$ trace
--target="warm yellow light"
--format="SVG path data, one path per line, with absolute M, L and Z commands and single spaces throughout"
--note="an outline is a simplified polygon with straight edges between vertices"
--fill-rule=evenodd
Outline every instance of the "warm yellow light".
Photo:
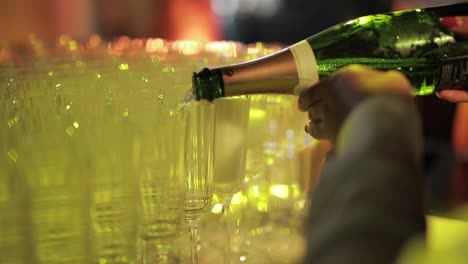
M 236 205 L 242 204 L 242 203 L 244 199 L 244 198 L 241 192 L 234 194 L 232 200 L 231 199 L 231 204 Z
M 299 209 L 304 209 L 305 207 L 305 200 L 300 200 L 296 202 L 297 205 Z
M 167 44 L 166 46 L 166 41 L 160 38 L 150 38 L 152 39 L 148 39 L 146 43 L 145 49 L 147 53 L 151 53 L 166 54 L 168 51 Z
M 249 119 L 253 120 L 257 120 L 265 118 L 266 114 L 266 111 L 263 109 L 255 108 L 251 108 L 249 112 Z
M 119 69 L 122 70 L 129 70 L 129 65 L 125 63 L 123 63 L 119 65 Z
M 242 49 L 242 44 L 238 42 L 232 41 L 215 41 L 211 42 L 208 42 L 205 46 L 204 48 L 206 52 L 224 56 L 227 57 L 237 57 L 237 54 L 238 50 Z
M 273 165 L 275 160 L 276 159 L 274 159 L 270 157 L 271 158 L 267 158 L 266 160 L 266 164 L 269 165 Z
M 459 220 L 441 217 L 431 216 L 427 216 L 428 226 L 429 247 L 431 251 L 442 251 L 455 246 L 466 238 L 468 234 L 468 222 Z
M 268 210 L 268 203 L 263 201 L 259 202 L 257 204 L 257 210 L 261 212 L 267 212 Z
M 172 49 L 180 54 L 185 55 L 195 55 L 200 53 L 203 48 L 203 44 L 199 41 L 189 40 L 180 40 L 178 41 L 174 41 L 172 44 Z
M 257 47 L 248 47 L 247 52 L 247 54 L 251 56 L 254 55 L 254 56 L 259 55 L 260 51 Z
M 257 198 L 258 197 L 260 196 L 259 187 L 256 185 L 251 188 L 253 196 Z
M 175 72 L 175 68 L 173 67 L 165 67 L 161 70 L 165 73 L 172 72 Z
M 461 220 L 435 216 L 427 216 L 426 218 L 428 225 L 428 232 L 427 241 L 420 240 L 416 240 L 409 244 L 402 254 L 400 263 L 416 264 L 423 263 L 431 264 L 448 263 L 466 263 L 466 238 L 468 234 L 468 222 L 465 220 Z
M 218 203 L 214 205 L 211 211 L 212 213 L 216 214 L 220 214 L 222 211 L 223 207 L 221 203 Z
M 58 43 L 59 45 L 64 47 L 66 46 L 68 42 L 72 40 L 71 36 L 64 34 L 62 35 L 60 35 L 58 39 Z
M 270 193 L 275 196 L 282 199 L 287 199 L 289 196 L 289 186 L 284 184 L 280 184 L 276 185 L 272 185 L 270 188 Z
M 70 40 L 68 43 L 68 47 L 70 51 L 76 51 L 78 48 L 78 42 L 74 40 Z
M 296 184 L 292 184 L 290 187 L 290 188 L 292 191 L 293 198 L 294 197 L 299 197 L 301 194 L 301 190 L 300 186 L 299 186 Z

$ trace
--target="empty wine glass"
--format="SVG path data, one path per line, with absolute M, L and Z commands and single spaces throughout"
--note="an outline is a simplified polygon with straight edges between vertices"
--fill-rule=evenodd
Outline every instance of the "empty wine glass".
M 247 127 L 249 111 L 249 98 L 245 96 L 225 98 L 215 101 L 216 109 L 214 163 L 214 172 L 213 176 L 214 190 L 222 204 L 225 238 L 225 242 L 224 263 L 230 263 L 231 254 L 230 207 L 232 196 L 241 189 L 244 181 L 245 171 L 246 142 L 247 134 Z
M 303 255 L 303 242 L 299 233 L 304 210 L 305 195 L 302 191 L 301 179 L 309 172 L 307 166 L 310 166 L 305 147 L 310 142 L 310 138 L 300 128 L 305 121 L 305 116 L 297 111 L 289 111 L 295 106 L 297 98 L 283 95 L 265 95 L 262 100 L 256 101 L 251 106 L 258 114 L 258 120 L 251 118 L 250 120 L 256 127 L 259 123 L 264 128 L 255 130 L 257 141 L 249 141 L 249 148 L 256 149 L 263 149 L 262 160 L 262 171 L 251 178 L 245 191 L 249 203 L 244 209 L 248 218 L 245 222 L 250 226 L 244 237 L 244 254 L 249 256 L 250 261 L 256 262 L 267 259 L 271 262 L 281 258 L 284 263 L 295 263 Z
M 142 263 L 168 263 L 168 254 L 173 241 L 181 230 L 183 218 L 184 192 L 184 143 L 185 123 L 184 118 L 180 113 L 172 112 L 165 112 L 161 108 L 146 116 L 146 124 L 141 136 L 136 140 L 140 150 L 137 160 L 140 171 L 139 176 L 140 188 L 140 225 L 141 253 Z

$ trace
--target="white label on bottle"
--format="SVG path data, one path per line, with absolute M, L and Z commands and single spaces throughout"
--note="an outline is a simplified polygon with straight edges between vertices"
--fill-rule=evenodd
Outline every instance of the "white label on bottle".
M 317 64 L 313 50 L 309 43 L 305 39 L 291 46 L 290 49 L 293 55 L 297 69 L 299 82 L 292 92 L 296 95 L 299 95 L 302 91 L 308 88 L 314 84 L 318 82 L 319 78 L 317 68 Z

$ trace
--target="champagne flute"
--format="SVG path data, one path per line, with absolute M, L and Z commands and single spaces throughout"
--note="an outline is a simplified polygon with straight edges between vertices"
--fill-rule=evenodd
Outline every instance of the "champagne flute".
M 183 142 L 185 121 L 183 115 L 170 111 L 165 113 L 163 108 L 159 107 L 160 109 L 146 116 L 146 124 L 141 136 L 135 140 L 140 150 L 136 161 L 140 170 L 139 176 L 140 188 L 140 235 L 142 263 L 168 263 L 168 255 L 173 241 L 180 232 L 182 226 L 184 195 L 184 168 L 183 160 L 184 146 Z
M 214 163 L 214 172 L 213 177 L 214 187 L 214 191 L 222 203 L 225 236 L 224 259 L 224 263 L 230 263 L 231 251 L 231 235 L 229 223 L 231 216 L 230 214 L 231 210 L 230 206 L 233 195 L 241 189 L 243 184 L 245 173 L 246 142 L 247 134 L 247 127 L 249 111 L 249 97 L 243 96 L 237 97 L 225 98 L 215 101 L 216 109 Z
M 129 96 L 131 88 L 139 89 L 138 84 L 129 85 L 131 75 L 110 67 L 103 67 L 108 58 L 101 58 L 79 71 L 75 71 L 71 80 L 61 82 L 63 87 L 73 87 L 74 101 L 68 108 L 78 110 L 80 114 L 75 133 L 83 135 L 80 144 L 79 152 L 85 161 L 81 168 L 89 190 L 88 205 L 88 241 L 87 246 L 93 262 L 109 262 L 113 263 L 136 262 L 137 209 L 138 177 L 139 168 L 133 160 L 138 149 L 136 142 L 138 129 L 137 122 L 144 117 L 142 111 L 133 107 L 142 103 L 142 98 Z M 73 129 L 68 132 L 73 133 Z
M 204 101 L 196 102 L 194 101 L 189 103 L 186 109 L 188 113 L 186 140 L 186 166 L 187 170 L 185 204 L 185 218 L 189 231 L 191 254 L 191 263 L 194 264 L 198 263 L 198 240 L 199 220 L 200 214 L 206 211 L 211 202 L 213 191 L 212 185 L 213 167 L 213 145 L 215 108 L 214 105 Z
M 304 121 L 305 116 L 301 113 L 289 110 L 295 106 L 297 98 L 285 95 L 265 95 L 263 103 L 256 102 L 255 107 L 259 107 L 258 111 L 263 110 L 259 120 L 250 119 L 253 121 L 262 123 L 266 130 L 258 130 L 254 132 L 264 134 L 256 136 L 263 138 L 257 142 L 251 141 L 249 148 L 263 148 L 264 171 L 260 177 L 252 178 L 246 191 L 249 203 L 246 214 L 249 218 L 250 231 L 245 239 L 249 244 L 244 246 L 252 262 L 267 258 L 272 261 L 280 258 L 286 262 L 294 262 L 302 256 L 303 242 L 299 234 L 298 224 L 302 219 L 303 215 L 304 195 L 301 190 L 300 183 L 302 174 L 307 174 L 307 166 L 311 162 L 307 159 L 307 153 L 303 146 L 309 142 L 309 137 L 304 134 L 300 126 Z M 287 242 L 278 245 L 279 240 Z
M 165 91 L 164 95 L 167 103 L 172 106 L 178 111 L 186 117 L 186 128 L 184 137 L 185 151 L 184 156 L 185 200 L 185 221 L 189 231 L 190 253 L 191 263 L 198 263 L 199 237 L 199 221 L 201 214 L 205 212 L 211 203 L 213 191 L 212 185 L 213 163 L 214 123 L 215 109 L 214 105 L 205 101 L 197 101 L 193 100 L 192 90 L 187 91 L 191 84 L 191 74 L 195 69 L 200 60 L 207 58 L 202 56 L 199 51 L 200 43 L 191 41 L 174 41 L 166 43 L 170 48 L 168 55 L 160 65 L 159 69 L 165 77 L 164 83 L 171 88 Z

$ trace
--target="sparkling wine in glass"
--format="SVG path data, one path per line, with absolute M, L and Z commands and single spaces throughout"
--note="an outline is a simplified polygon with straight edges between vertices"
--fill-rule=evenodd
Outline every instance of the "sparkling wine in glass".
M 206 211 L 211 202 L 213 191 L 212 185 L 213 167 L 213 149 L 215 106 L 205 101 L 191 101 L 184 109 L 187 113 L 186 148 L 186 173 L 185 212 L 185 219 L 189 230 L 191 254 L 191 264 L 198 263 L 198 235 L 200 214 Z

